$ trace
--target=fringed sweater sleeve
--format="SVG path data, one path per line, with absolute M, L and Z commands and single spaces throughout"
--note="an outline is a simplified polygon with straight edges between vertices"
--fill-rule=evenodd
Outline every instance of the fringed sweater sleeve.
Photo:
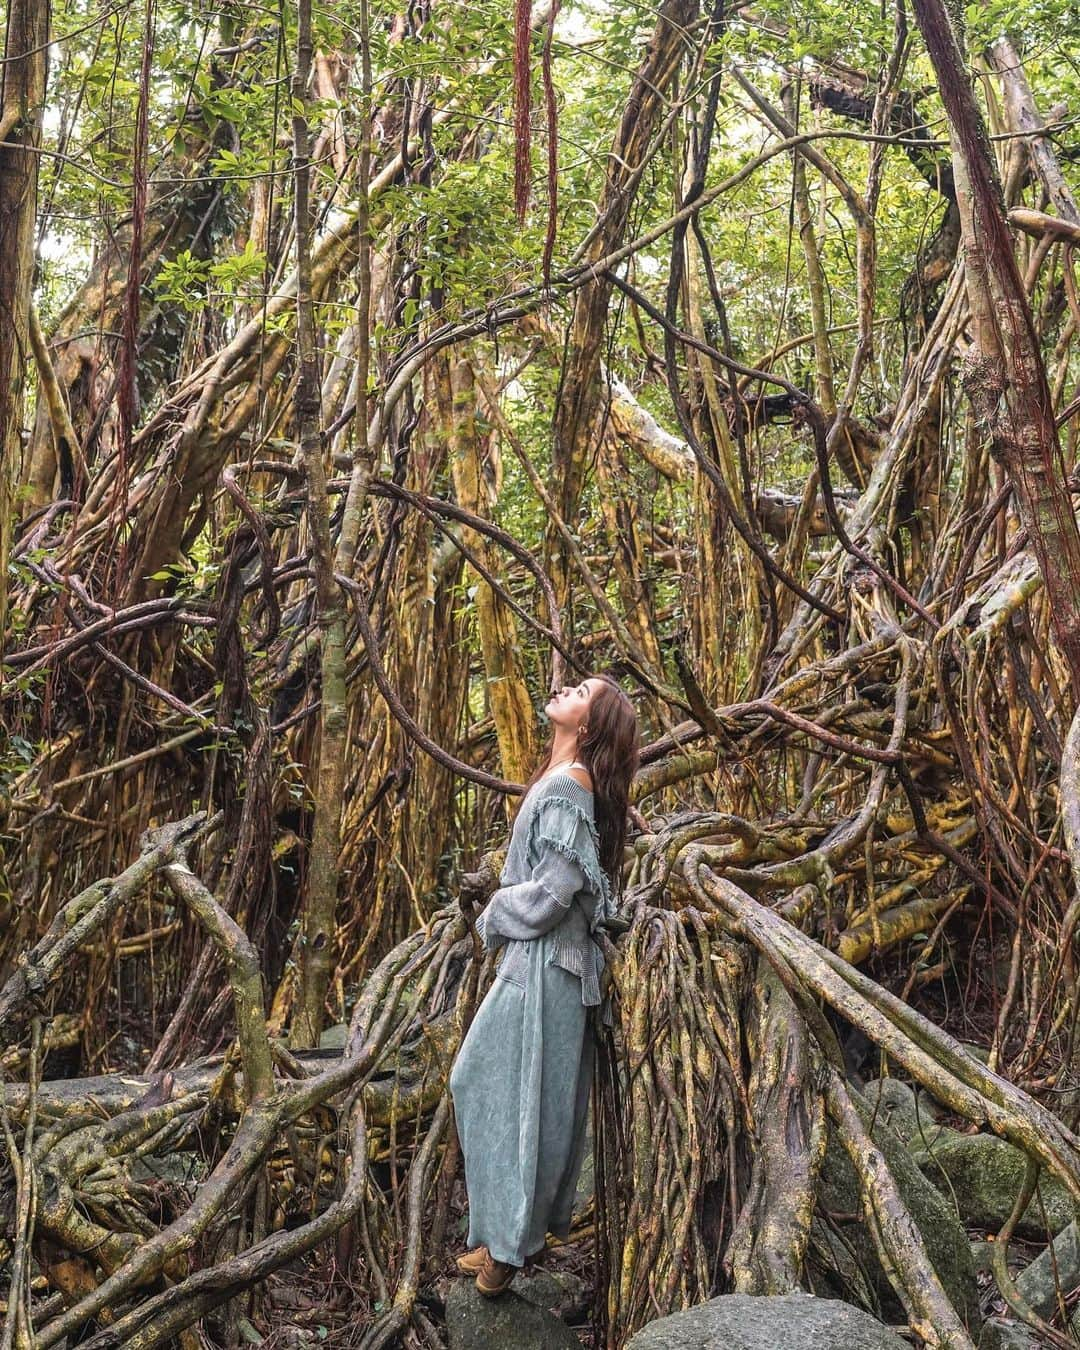
M 487 947 L 496 949 L 508 940 L 528 940 L 541 937 L 564 919 L 576 895 L 590 886 L 589 874 L 592 870 L 586 851 L 592 849 L 591 839 L 581 824 L 579 813 L 562 799 L 552 796 L 540 804 L 533 831 L 532 846 L 536 861 L 528 878 L 502 886 L 494 892 L 477 921 L 477 932 Z

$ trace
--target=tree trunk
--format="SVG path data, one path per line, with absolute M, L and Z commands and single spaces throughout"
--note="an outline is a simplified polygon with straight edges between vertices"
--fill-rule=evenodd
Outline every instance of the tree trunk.
M 41 0 L 10 0 L 0 81 L 0 633 L 7 629 L 7 574 L 14 509 L 13 494 L 21 464 L 23 397 L 26 361 L 30 355 L 29 320 L 33 276 L 37 199 L 38 164 L 47 69 L 50 10 Z
M 333 573 L 328 501 L 321 437 L 321 407 L 311 275 L 310 166 L 306 98 L 312 57 L 311 0 L 300 0 L 296 70 L 293 83 L 294 114 L 295 210 L 297 269 L 297 348 L 296 423 L 307 479 L 307 508 L 316 583 L 318 620 L 321 643 L 320 727 L 311 846 L 299 954 L 299 983 L 290 1039 L 293 1049 L 317 1045 L 323 1022 L 323 1007 L 333 968 L 346 719 L 344 600 Z
M 658 11 L 657 24 L 638 71 L 609 158 L 609 171 L 597 209 L 598 225 L 583 260 L 596 261 L 618 246 L 624 231 L 650 141 L 665 106 L 666 93 L 682 61 L 687 30 L 698 12 L 697 0 L 664 0 Z M 553 476 L 559 484 L 558 511 L 571 530 L 575 529 L 587 457 L 601 404 L 599 381 L 601 348 L 612 283 L 604 277 L 596 277 L 578 291 L 553 428 Z M 554 527 L 549 527 L 544 556 L 551 559 L 549 570 L 560 609 L 566 604 L 569 587 L 565 544 Z
M 1054 208 L 1063 219 L 1080 225 L 1080 216 L 1074 196 L 1063 175 L 1051 141 L 1044 135 L 1046 124 L 1037 107 L 1018 53 L 1011 39 L 1005 35 L 991 45 L 990 55 L 1002 82 L 1008 123 L 1014 133 L 1025 137 L 1024 145 L 1032 167 L 1041 181 Z
M 486 687 L 485 700 L 490 707 L 499 744 L 501 772 L 511 780 L 527 781 L 536 759 L 535 715 L 524 678 L 514 615 L 486 581 L 470 568 L 468 573 L 476 579 L 477 619 Z M 459 505 L 484 518 L 491 518 L 494 495 L 484 470 L 495 448 L 476 422 L 476 382 L 466 354 L 438 357 L 436 375 L 441 418 L 450 450 L 455 499 Z M 490 540 L 472 530 L 463 530 L 464 540 L 488 570 L 497 577 L 501 570 L 498 550 Z
M 1001 187 L 979 109 L 972 94 L 960 50 L 942 0 L 915 0 L 915 14 L 936 72 L 949 123 L 965 257 L 965 277 L 974 333 L 974 352 L 968 359 L 965 383 L 974 407 L 989 431 L 992 450 L 1008 473 L 1048 591 L 1055 635 L 1070 670 L 1075 697 L 1080 697 L 1080 534 L 1072 508 L 1047 378 L 1008 230 Z

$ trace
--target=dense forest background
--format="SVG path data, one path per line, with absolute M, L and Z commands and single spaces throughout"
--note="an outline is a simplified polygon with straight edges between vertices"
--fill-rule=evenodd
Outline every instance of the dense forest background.
M 971 1347 L 1002 1314 L 1065 1346 L 1080 1263 L 1055 1256 L 1052 1297 L 1039 1303 L 1021 1276 L 1080 1203 L 1080 872 L 1080 474 L 1078 14 L 1067 0 L 661 4 L 198 0 L 7 0 L 0 105 L 0 1124 L 1 1346 L 443 1345 L 465 1193 L 445 1074 L 492 973 L 470 923 L 495 884 L 513 806 L 547 742 L 540 708 L 561 684 L 606 669 L 635 700 L 644 740 L 617 920 L 605 933 L 616 1025 L 603 1035 L 595 1088 L 595 1175 L 563 1264 L 579 1274 L 582 1341 L 618 1347 L 653 1319 L 726 1294 L 830 1293 L 931 1346 Z M 1006 1179 L 992 1215 L 959 1196 L 976 1151 Z M 989 1233 L 993 1270 L 973 1267 L 967 1239 Z

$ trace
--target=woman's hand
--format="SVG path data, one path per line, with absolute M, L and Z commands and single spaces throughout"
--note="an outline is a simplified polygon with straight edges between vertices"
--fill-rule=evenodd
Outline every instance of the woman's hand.
M 599 920 L 597 927 L 603 929 L 609 936 L 616 937 L 621 935 L 628 931 L 631 925 L 631 919 L 620 911 L 609 917 Z
M 459 882 L 459 897 L 463 900 L 468 900 L 472 903 L 477 903 L 485 899 L 488 886 L 489 878 L 482 869 L 475 872 L 461 872 Z
M 495 850 L 482 856 L 480 867 L 476 871 L 459 873 L 458 896 L 459 907 L 468 916 L 476 905 L 484 904 L 499 886 L 499 878 L 505 859 L 505 850 Z

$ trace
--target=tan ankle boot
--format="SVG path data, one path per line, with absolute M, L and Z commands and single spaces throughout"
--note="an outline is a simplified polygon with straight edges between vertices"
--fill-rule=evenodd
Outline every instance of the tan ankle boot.
M 488 1256 L 486 1245 L 481 1245 L 456 1259 L 456 1265 L 463 1274 L 475 1275 L 479 1272 Z
M 488 1255 L 476 1277 L 476 1287 L 481 1294 L 488 1297 L 494 1296 L 504 1291 L 516 1276 L 519 1268 L 513 1265 L 495 1260 Z

